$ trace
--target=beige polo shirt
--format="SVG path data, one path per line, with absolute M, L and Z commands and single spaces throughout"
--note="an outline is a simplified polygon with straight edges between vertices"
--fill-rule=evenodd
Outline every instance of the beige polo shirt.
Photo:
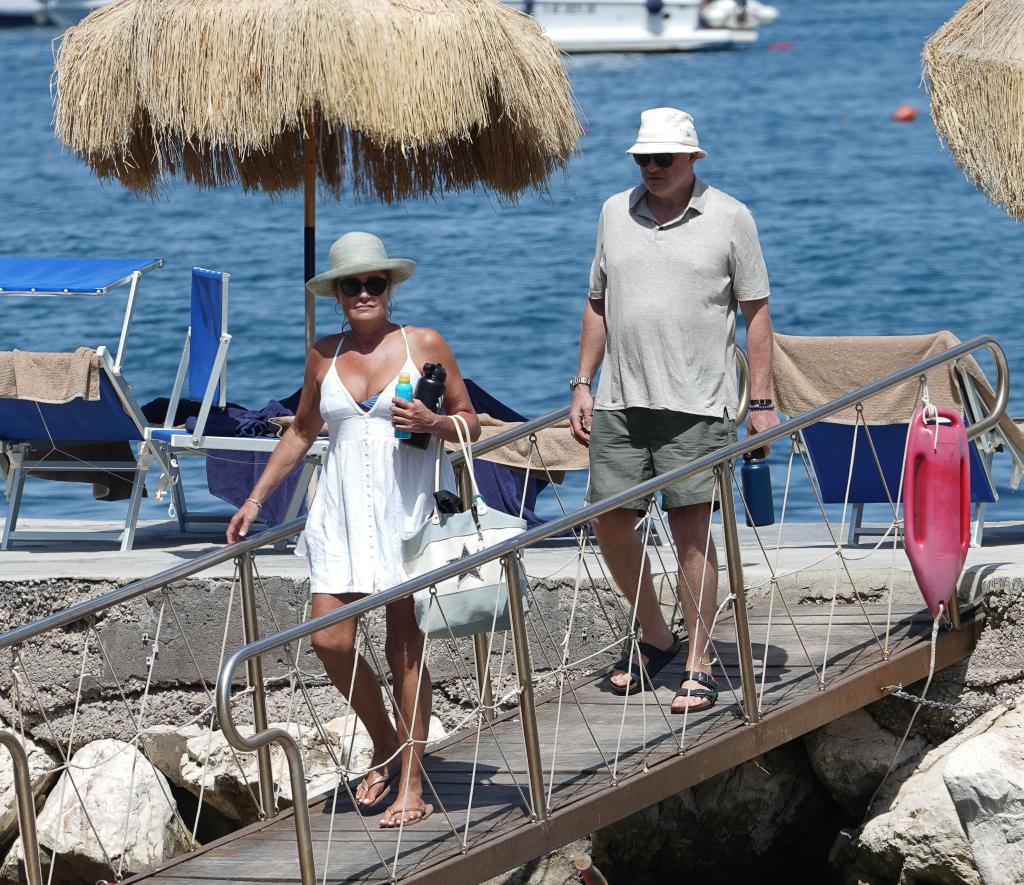
M 753 217 L 745 205 L 697 178 L 691 200 L 680 216 L 660 225 L 647 207 L 643 185 L 615 195 L 605 202 L 599 220 L 595 255 L 590 272 L 589 298 L 604 300 L 607 337 L 595 407 L 604 410 L 643 407 L 734 419 L 738 401 L 735 354 L 736 309 L 739 301 L 763 299 L 770 295 L 768 278 Z

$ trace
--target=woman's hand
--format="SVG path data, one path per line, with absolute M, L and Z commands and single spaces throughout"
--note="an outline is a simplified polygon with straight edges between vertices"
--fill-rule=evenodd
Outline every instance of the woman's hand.
M 236 512 L 230 522 L 226 534 L 226 540 L 229 545 L 234 544 L 246 538 L 249 528 L 259 515 L 261 509 L 253 502 L 247 500 Z
M 419 400 L 408 401 L 396 396 L 392 401 L 392 422 L 395 429 L 417 433 L 426 433 L 434 435 L 438 435 L 441 424 L 441 417 L 429 409 Z

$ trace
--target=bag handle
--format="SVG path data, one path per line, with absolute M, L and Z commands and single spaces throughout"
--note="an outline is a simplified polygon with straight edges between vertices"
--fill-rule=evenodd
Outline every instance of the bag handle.
M 472 493 L 472 507 L 479 514 L 488 512 L 487 504 L 480 491 L 476 481 L 469 427 L 465 418 L 460 415 L 448 415 L 455 427 L 459 444 L 469 476 Z M 441 458 L 445 457 L 443 441 L 439 439 L 435 460 L 434 492 L 440 491 L 441 485 Z M 440 517 L 435 503 L 432 519 L 435 524 L 440 523 Z
M 486 513 L 488 508 L 478 486 L 475 474 L 472 451 L 472 444 L 467 420 L 462 415 L 452 415 L 447 416 L 453 421 L 464 458 L 464 462 L 469 475 L 472 493 L 472 506 L 479 513 Z

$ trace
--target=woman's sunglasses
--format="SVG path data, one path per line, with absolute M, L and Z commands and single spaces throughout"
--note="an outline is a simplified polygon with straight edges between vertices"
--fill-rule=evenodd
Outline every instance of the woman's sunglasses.
M 650 162 L 652 158 L 659 168 L 666 168 L 672 165 L 676 155 L 672 153 L 658 153 L 656 154 L 632 154 L 633 158 L 638 166 L 645 168 Z
M 344 295 L 350 297 L 357 297 L 364 289 L 371 296 L 377 297 L 383 294 L 389 285 L 388 279 L 380 276 L 371 276 L 364 281 L 357 278 L 345 278 L 340 280 L 338 284 L 339 288 Z

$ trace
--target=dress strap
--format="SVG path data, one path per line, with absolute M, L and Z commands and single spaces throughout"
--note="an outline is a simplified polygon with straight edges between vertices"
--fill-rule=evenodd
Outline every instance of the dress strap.
M 407 335 L 404 326 L 400 326 L 400 330 L 404 340 L 407 354 L 407 361 L 411 363 L 413 361 Z

